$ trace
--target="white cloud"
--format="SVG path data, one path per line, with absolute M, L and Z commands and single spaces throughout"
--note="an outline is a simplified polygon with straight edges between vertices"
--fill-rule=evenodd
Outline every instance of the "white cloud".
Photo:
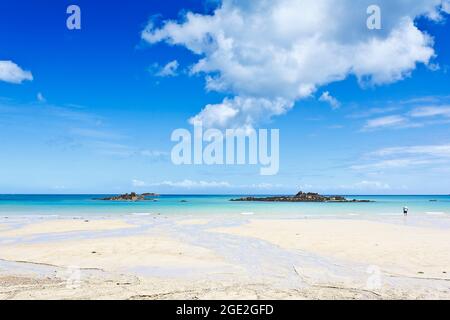
M 165 42 L 186 47 L 200 58 L 191 68 L 192 74 L 205 74 L 207 89 L 234 94 L 234 98 L 226 99 L 215 107 L 207 107 L 198 115 L 215 124 L 239 126 L 252 125 L 259 121 L 284 113 L 292 107 L 296 101 L 310 96 L 320 87 L 353 75 L 363 84 L 381 85 L 401 80 L 410 75 L 418 63 L 429 64 L 434 55 L 433 40 L 415 26 L 414 21 L 418 16 L 427 16 L 435 21 L 440 19 L 439 9 L 444 0 L 406 0 L 402 1 L 380 0 L 377 4 L 382 8 L 383 30 L 369 31 L 366 26 L 366 8 L 374 2 L 370 0 L 343 0 L 337 3 L 331 0 L 270 0 L 249 1 L 235 0 L 223 0 L 211 16 L 188 12 L 182 22 L 167 21 L 159 29 L 151 22 L 142 33 L 142 38 L 150 43 Z M 247 109 L 244 101 L 251 101 L 251 107 Z M 224 104 L 229 112 L 224 115 Z M 282 112 L 279 101 L 283 101 Z M 257 106 L 263 100 L 263 106 Z
M 133 179 L 132 182 L 133 187 L 145 187 L 146 185 L 147 184 L 143 181 L 135 179 Z
M 371 155 L 378 156 L 389 156 L 403 154 L 414 154 L 427 155 L 433 157 L 446 157 L 450 158 L 450 144 L 446 144 L 442 145 L 425 145 L 417 146 L 399 147 L 385 148 L 372 153 Z
M 33 77 L 30 71 L 26 71 L 20 68 L 18 65 L 11 61 L 0 61 L 0 81 L 3 81 L 16 84 L 19 84 L 26 80 L 30 80 L 29 81 L 33 80 Z
M 389 184 L 378 181 L 362 181 L 360 182 L 355 184 L 356 189 L 357 188 L 368 189 L 381 189 L 386 190 L 391 189 L 391 186 Z
M 162 160 L 168 157 L 169 155 L 169 153 L 164 151 L 154 150 L 141 150 L 140 153 L 140 155 L 153 159 L 158 159 Z
M 450 0 L 445 0 L 442 5 L 442 10 L 447 13 L 450 14 Z
M 255 188 L 263 189 L 280 188 L 285 187 L 281 184 L 277 184 L 265 183 L 261 183 L 257 184 L 252 184 L 251 186 Z
M 350 168 L 357 170 L 374 170 L 406 168 L 407 167 L 428 165 L 448 165 L 450 161 L 450 144 L 444 144 L 440 145 L 428 145 L 408 146 L 384 148 L 370 153 L 365 156 L 365 158 L 371 160 L 363 164 L 354 165 Z
M 363 129 L 365 130 L 378 129 L 378 128 L 393 127 L 395 126 L 400 127 L 404 125 L 408 121 L 405 117 L 397 115 L 393 115 L 391 116 L 387 116 L 368 120 L 365 125 Z
M 117 133 L 95 128 L 74 128 L 67 131 L 71 133 L 72 134 L 81 137 L 96 139 L 99 139 L 114 140 L 123 138 L 123 136 Z
M 339 186 L 339 189 L 350 190 L 366 190 L 364 191 L 371 190 L 387 190 L 392 189 L 390 185 L 386 183 L 378 181 L 369 181 L 365 180 L 353 184 L 351 185 L 343 185 Z
M 154 186 L 162 186 L 175 187 L 191 189 L 192 188 L 222 188 L 231 187 L 231 186 L 228 182 L 210 181 L 197 181 L 186 179 L 185 180 L 179 181 L 164 181 L 160 183 L 150 184 L 147 185 Z
M 157 76 L 162 77 L 173 77 L 178 75 L 177 72 L 179 65 L 178 61 L 176 60 L 172 60 L 174 61 L 169 62 L 158 71 L 154 74 Z
M 263 183 L 259 183 L 247 185 L 238 185 L 237 188 L 244 188 L 254 190 L 254 189 L 271 190 L 275 189 L 284 188 L 285 186 L 281 184 L 264 183 L 263 181 Z
M 365 131 L 386 128 L 393 128 L 397 129 L 410 128 L 417 128 L 431 125 L 448 124 L 450 121 L 450 105 L 446 104 L 436 104 L 438 105 L 420 106 L 416 107 L 411 110 L 400 115 L 391 115 L 367 120 L 362 130 Z M 368 116 L 371 113 L 367 113 Z
M 214 188 L 227 188 L 246 189 L 250 189 L 271 190 L 284 187 L 283 185 L 279 184 L 264 183 L 250 184 L 241 184 L 233 185 L 228 182 L 224 181 L 216 181 L 194 180 L 187 179 L 179 181 L 165 181 L 154 183 L 147 183 L 141 180 L 133 179 L 131 184 L 135 187 L 167 187 L 176 188 L 191 189 Z
M 349 118 L 359 119 L 360 118 L 367 118 L 372 116 L 384 114 L 393 112 L 399 110 L 399 107 L 392 107 L 387 106 L 383 107 L 379 107 L 367 109 L 363 111 L 353 113 L 348 115 Z
M 406 105 L 411 104 L 416 105 L 414 104 L 433 103 L 438 103 L 444 100 L 449 100 L 450 96 L 444 95 L 445 96 L 434 95 L 436 96 L 431 95 L 429 96 L 421 96 L 403 100 L 399 101 L 400 104 L 404 104 Z
M 232 99 L 224 99 L 222 103 L 213 105 L 208 105 L 198 114 L 190 119 L 190 124 L 201 123 L 207 127 L 231 127 L 252 126 L 256 123 L 268 120 L 271 116 L 284 114 L 293 107 L 292 103 L 281 98 L 272 100 L 270 99 L 261 98 L 243 97 L 238 96 Z
M 376 170 L 398 168 L 402 168 L 421 165 L 428 165 L 434 163 L 440 162 L 441 161 L 428 160 L 424 159 L 404 158 L 400 158 L 396 159 L 393 159 L 377 161 L 372 163 L 351 166 L 352 169 L 357 170 Z
M 418 118 L 423 117 L 428 117 L 443 116 L 450 117 L 450 106 L 427 106 L 425 107 L 419 107 L 414 109 L 410 112 L 410 116 Z
M 40 102 L 46 102 L 46 100 L 42 93 L 40 91 L 37 95 L 37 100 Z
M 335 109 L 339 108 L 341 104 L 340 103 L 337 99 L 330 95 L 331 94 L 327 91 L 324 91 L 319 99 L 319 101 L 320 101 L 328 103 L 333 109 Z

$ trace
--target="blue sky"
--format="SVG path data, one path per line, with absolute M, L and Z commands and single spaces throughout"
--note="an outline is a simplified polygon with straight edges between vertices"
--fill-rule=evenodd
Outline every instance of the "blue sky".
M 335 29 L 320 30 L 320 42 L 308 47 L 312 35 L 319 34 L 318 25 L 304 18 L 297 28 L 287 27 L 276 19 L 290 22 L 292 16 L 274 14 L 264 24 L 264 31 L 252 27 L 261 11 L 248 2 L 187 0 L 183 1 L 132 1 L 126 5 L 110 1 L 7 1 L 0 2 L 0 69 L 13 68 L 22 80 L 12 79 L 10 74 L 0 72 L 0 193 L 115 193 L 127 191 L 173 193 L 293 193 L 299 190 L 346 194 L 450 194 L 450 43 L 447 38 L 450 30 L 447 2 L 419 0 L 424 5 L 411 12 L 396 7 L 387 14 L 384 29 L 370 34 L 365 25 L 366 12 L 355 8 L 344 14 L 363 22 L 344 26 L 341 18 L 325 16 Z M 174 166 L 170 159 L 172 131 L 177 128 L 190 128 L 189 119 L 197 115 L 205 118 L 205 105 L 215 105 L 215 111 L 221 109 L 226 98 L 242 115 L 245 111 L 235 102 L 238 96 L 256 105 L 244 118 L 231 118 L 227 126 L 251 125 L 256 128 L 276 128 L 280 130 L 280 172 L 274 176 L 259 176 L 259 166 Z M 81 30 L 67 30 L 66 7 L 76 3 L 81 9 Z M 222 4 L 225 10 L 237 10 L 243 23 L 240 30 L 236 19 L 232 24 L 220 17 Z M 265 17 L 291 7 L 281 0 L 266 8 Z M 295 58 L 292 78 L 283 64 L 271 63 L 275 59 L 291 59 Z M 308 0 L 302 6 L 287 11 L 318 14 Z M 228 61 L 229 54 L 219 35 L 231 41 L 235 56 Z M 277 99 L 285 101 L 282 114 L 277 115 L 271 105 Z M 413 19 L 413 25 L 399 26 L 400 16 Z M 199 34 L 211 36 L 214 45 L 198 40 Z M 257 107 L 262 100 L 270 106 L 264 111 Z M 369 47 L 371 38 L 380 40 L 375 48 Z M 391 4 L 379 0 L 382 11 Z M 357 52 L 370 50 L 369 54 L 359 57 Z M 303 59 L 302 53 L 310 51 L 315 53 Z M 173 27 L 167 27 L 170 19 Z

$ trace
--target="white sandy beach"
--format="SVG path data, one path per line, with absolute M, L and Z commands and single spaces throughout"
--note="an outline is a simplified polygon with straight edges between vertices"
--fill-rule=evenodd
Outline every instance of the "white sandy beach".
M 450 272 L 450 233 L 446 230 L 435 230 L 428 228 L 396 225 L 376 222 L 339 220 L 280 221 L 274 220 L 253 220 L 242 227 L 217 229 L 215 231 L 224 232 L 236 235 L 261 239 L 272 243 L 289 250 L 299 250 L 311 252 L 319 255 L 352 262 L 379 266 L 387 272 L 412 276 L 417 276 L 419 272 L 427 277 L 445 277 L 446 272 Z
M 383 299 L 450 298 L 450 231 L 446 229 L 378 221 L 323 219 L 292 220 L 284 218 L 267 220 L 255 216 L 207 219 L 185 219 L 178 216 L 150 216 L 116 219 L 55 219 L 43 221 L 7 220 L 0 231 L 0 298 L 5 299 L 79 299 L 245 299 L 271 298 L 288 299 Z

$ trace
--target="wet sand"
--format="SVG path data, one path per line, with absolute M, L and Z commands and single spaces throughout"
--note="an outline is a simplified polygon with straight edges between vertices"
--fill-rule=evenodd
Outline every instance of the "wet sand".
M 311 252 L 319 255 L 352 262 L 378 266 L 388 273 L 411 276 L 443 278 L 450 280 L 450 232 L 446 230 L 437 230 L 429 228 L 406 226 L 367 221 L 335 220 L 282 221 L 277 220 L 252 220 L 247 224 L 239 227 L 215 229 L 214 231 L 248 237 L 252 237 L 267 241 L 288 250 L 299 250 Z
M 1 236 L 6 237 L 11 236 L 15 237 L 20 236 L 30 236 L 40 234 L 63 233 L 82 231 L 102 231 L 129 228 L 134 226 L 121 220 L 100 220 L 78 219 L 65 219 L 63 220 L 57 219 L 48 221 L 29 224 L 19 228 L 16 228 L 8 232 L 2 232 Z M 0 230 L 6 229 L 6 226 L 0 226 Z
M 220 216 L 198 219 L 175 216 L 151 215 L 139 217 L 124 216 L 120 218 L 58 219 L 30 220 L 25 218 L 5 219 L 0 230 L 0 299 L 255 299 L 450 299 L 450 233 L 448 229 L 431 226 L 416 226 L 388 221 L 369 221 L 361 219 L 291 219 L 284 217 L 269 220 L 256 216 Z

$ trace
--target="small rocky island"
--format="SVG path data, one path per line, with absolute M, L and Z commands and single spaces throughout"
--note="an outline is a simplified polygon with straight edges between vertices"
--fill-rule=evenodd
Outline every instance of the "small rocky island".
M 129 195 L 128 193 L 125 194 L 109 197 L 97 199 L 97 200 L 112 201 L 137 201 L 150 200 L 146 198 L 152 198 L 157 197 L 160 195 L 153 193 L 148 193 L 138 194 L 132 191 Z
M 254 202 L 335 202 L 344 203 L 357 202 L 355 203 L 364 202 L 373 202 L 369 200 L 358 200 L 354 199 L 350 200 L 342 196 L 324 196 L 317 193 L 312 193 L 310 192 L 306 193 L 301 191 L 293 196 L 282 196 L 260 197 L 247 197 L 236 199 L 232 199 L 229 201 Z

